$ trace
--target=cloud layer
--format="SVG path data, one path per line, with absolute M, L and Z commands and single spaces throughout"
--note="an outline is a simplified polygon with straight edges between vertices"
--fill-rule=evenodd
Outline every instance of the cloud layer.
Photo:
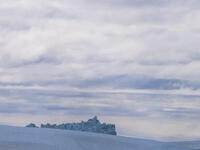
M 19 0 L 15 2 L 9 1 L 3 2 L 0 8 L 1 13 L 0 26 L 1 37 L 0 41 L 1 47 L 0 63 L 1 69 L 1 82 L 25 82 L 61 80 L 94 79 L 123 75 L 130 76 L 146 76 L 150 78 L 187 80 L 191 81 L 199 82 L 199 46 L 198 35 L 199 25 L 198 21 L 200 16 L 196 6 L 200 4 L 196 1 L 174 1 L 161 0 L 156 2 L 152 1 L 132 1 L 128 0 L 124 1 L 119 0 L 115 1 L 88 1 L 77 0 L 73 2 L 64 0 L 60 1 L 55 1 L 49 0 L 43 1 L 37 0 L 33 2 L 23 0 Z

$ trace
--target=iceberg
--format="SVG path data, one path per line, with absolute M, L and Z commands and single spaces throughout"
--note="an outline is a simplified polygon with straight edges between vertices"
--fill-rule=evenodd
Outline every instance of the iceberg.
M 110 124 L 102 123 L 98 120 L 97 116 L 94 116 L 94 117 L 90 119 L 87 121 L 82 121 L 79 123 L 65 123 L 57 125 L 55 124 L 48 124 L 50 123 L 45 124 L 41 124 L 40 128 L 47 128 L 58 129 L 71 130 L 82 131 L 91 132 L 107 134 L 113 135 L 117 135 L 116 128 L 115 129 L 115 124 Z M 27 127 L 38 127 L 34 124 L 32 123 L 26 126 Z

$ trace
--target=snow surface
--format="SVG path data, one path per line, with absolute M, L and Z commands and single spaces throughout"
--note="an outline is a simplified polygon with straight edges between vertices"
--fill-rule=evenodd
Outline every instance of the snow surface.
M 55 129 L 37 128 L 14 127 L 8 126 L 0 126 L 0 150 L 193 150 L 187 146 L 183 147 L 179 145 L 172 143 L 159 142 L 151 140 L 138 139 L 116 136 L 101 134 L 83 132 L 75 131 L 71 131 Z
M 175 142 L 173 143 L 177 145 L 186 146 L 192 148 L 196 150 L 200 150 L 200 140 L 198 141 L 185 141 L 179 142 Z

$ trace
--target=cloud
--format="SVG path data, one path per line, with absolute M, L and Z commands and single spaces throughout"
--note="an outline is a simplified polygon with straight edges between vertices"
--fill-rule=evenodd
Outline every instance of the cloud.
M 25 78 L 30 77 L 29 73 L 34 74 L 39 77 L 35 80 L 44 80 L 44 78 L 51 80 L 58 78 L 69 78 L 74 81 L 78 78 L 88 79 L 100 76 L 124 75 L 131 76 L 137 74 L 148 76 L 160 79 L 161 78 L 184 80 L 198 80 L 199 73 L 194 64 L 198 65 L 199 52 L 198 51 L 199 44 L 196 32 L 198 25 L 191 24 L 191 16 L 199 17 L 198 12 L 194 6 L 194 2 L 184 2 L 160 1 L 156 2 L 150 1 L 123 1 L 123 7 L 115 7 L 122 5 L 122 1 L 95 2 L 85 1 L 87 2 L 77 1 L 73 2 L 65 1 L 44 1 L 28 2 L 22 0 L 11 4 L 10 0 L 0 7 L 2 12 L 1 29 L 1 33 L 5 36 L 1 40 L 1 57 L 0 62 L 2 70 L 6 69 L 8 73 L 2 80 L 7 81 L 23 82 L 23 80 L 31 80 Z M 178 68 L 185 71 L 176 72 Z M 110 10 L 106 9 L 109 4 Z M 50 70 L 55 70 L 52 74 Z M 195 73 L 190 74 L 191 70 Z
M 0 95 L 1 121 L 5 124 L 22 125 L 24 126 L 30 122 L 34 122 L 38 124 L 47 122 L 56 123 L 85 120 L 94 115 L 98 115 L 101 121 L 104 122 L 115 123 L 119 134 L 121 135 L 160 139 L 165 140 L 174 140 L 175 137 L 179 139 L 190 138 L 196 138 L 200 128 L 195 124 L 199 124 L 199 96 L 184 95 L 154 94 L 149 94 L 129 92 L 95 92 L 90 90 L 87 92 L 51 90 L 47 90 L 19 89 L 21 90 L 2 89 Z M 155 129 L 159 127 L 159 131 Z M 49 118 L 50 114 L 52 118 Z M 192 133 L 191 131 L 192 126 Z

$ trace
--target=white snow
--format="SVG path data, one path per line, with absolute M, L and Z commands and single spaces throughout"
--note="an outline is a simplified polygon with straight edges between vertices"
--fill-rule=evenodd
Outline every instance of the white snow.
M 192 150 L 189 148 L 180 146 L 173 143 L 157 142 L 158 141 L 139 139 L 131 138 L 116 136 L 101 134 L 83 132 L 52 129 L 40 128 L 32 128 L 18 127 L 4 126 L 0 126 L 0 150 Z

